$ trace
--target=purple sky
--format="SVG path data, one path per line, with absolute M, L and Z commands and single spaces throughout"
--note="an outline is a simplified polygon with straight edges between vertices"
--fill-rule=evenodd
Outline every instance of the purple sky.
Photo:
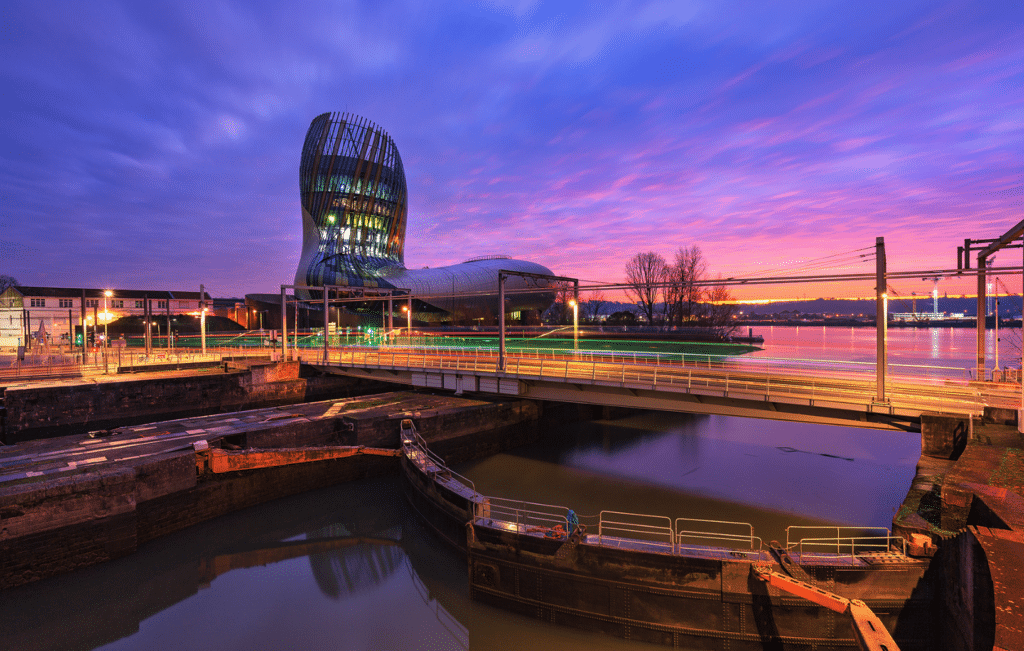
M 951 268 L 964 237 L 996 237 L 1024 217 L 1024 37 L 1024 6 L 1018 0 L 946 4 L 929 1 L 748 3 L 696 2 L 603 3 L 173 2 L 9 2 L 2 9 L 0 201 L 0 270 L 26 284 L 196 289 L 201 281 L 218 297 L 273 290 L 293 279 L 301 244 L 298 169 L 302 140 L 312 118 L 325 111 L 352 111 L 376 121 L 392 135 L 402 155 L 409 183 L 408 267 L 437 266 L 498 252 L 544 264 L 559 274 L 609 282 L 621 280 L 630 255 L 651 248 L 668 257 L 681 246 L 701 245 L 713 271 L 727 276 L 788 272 L 806 260 L 873 246 L 876 235 L 885 236 L 892 270 Z M 871 285 L 748 289 L 743 295 L 869 296 Z M 929 292 L 932 284 L 901 280 L 899 293 Z M 956 294 L 970 286 L 950 279 L 939 287 Z M 870 260 L 838 271 L 874 271 Z M 1003 256 L 1020 264 L 1020 250 Z

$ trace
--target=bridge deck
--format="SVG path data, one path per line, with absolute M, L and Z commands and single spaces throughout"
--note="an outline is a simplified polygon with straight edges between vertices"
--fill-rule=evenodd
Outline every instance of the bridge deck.
M 915 429 L 922 413 L 934 412 L 981 416 L 986 407 L 1017 409 L 1021 403 L 1019 385 L 925 377 L 890 376 L 885 403 L 876 401 L 874 373 L 852 369 L 840 363 L 812 366 L 751 358 L 711 358 L 700 361 L 666 360 L 658 357 L 605 355 L 584 352 L 558 355 L 514 355 L 507 358 L 504 372 L 497 369 L 497 355 L 491 351 L 437 350 L 404 347 L 375 349 L 351 348 L 330 351 L 326 365 L 320 350 L 315 362 L 335 372 L 421 386 L 618 406 L 644 407 L 698 413 L 711 413 L 894 429 Z

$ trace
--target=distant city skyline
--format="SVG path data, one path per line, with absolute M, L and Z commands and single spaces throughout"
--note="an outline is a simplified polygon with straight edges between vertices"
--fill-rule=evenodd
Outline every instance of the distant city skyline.
M 725 11 L 715 2 L 542 3 L 538 2 L 277 4 L 224 2 L 67 4 L 56 8 L 15 0 L 5 10 L 0 175 L 5 191 L 0 207 L 0 272 L 31 286 L 207 288 L 216 297 L 271 291 L 292 280 L 301 249 L 298 168 L 304 133 L 313 117 L 327 111 L 353 111 L 383 126 L 401 151 L 408 179 L 408 268 L 441 266 L 488 254 L 508 254 L 587 281 L 619 282 L 630 255 L 652 249 L 669 259 L 680 246 L 700 245 L 713 276 L 802 275 L 824 256 L 843 262 L 837 273 L 870 273 L 874 263 L 860 256 L 884 235 L 891 270 L 949 269 L 956 266 L 956 246 L 966 238 L 996 237 L 1024 217 L 1024 95 L 1024 46 L 1020 38 L 1024 7 L 1014 2 L 965 3 L 745 4 Z M 870 296 L 872 283 L 735 287 L 736 297 Z M 900 280 L 893 287 L 902 295 L 931 293 L 930 281 Z M 939 288 L 950 295 L 973 294 L 973 281 L 949 278 Z M 997 266 L 1020 266 L 1018 250 L 997 255 Z M 1021 291 L 1020 274 L 1003 278 L 1009 291 Z

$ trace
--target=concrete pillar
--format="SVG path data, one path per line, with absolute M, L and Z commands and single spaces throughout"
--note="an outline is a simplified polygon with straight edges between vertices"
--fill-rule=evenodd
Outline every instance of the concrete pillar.
M 499 303 L 498 307 L 499 323 L 499 351 L 497 367 L 498 371 L 505 371 L 505 354 L 506 350 L 505 331 L 505 292 L 504 290 L 505 276 L 500 270 L 498 275 Z
M 954 459 L 959 457 L 966 445 L 971 428 L 971 417 L 967 415 L 932 413 L 923 413 L 921 419 L 922 455 L 942 459 Z

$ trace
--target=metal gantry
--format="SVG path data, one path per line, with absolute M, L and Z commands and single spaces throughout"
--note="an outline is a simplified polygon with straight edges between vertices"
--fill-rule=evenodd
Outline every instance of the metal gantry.
M 505 319 L 505 280 L 510 276 L 514 276 L 539 280 L 545 280 L 559 282 L 572 282 L 574 286 L 574 301 L 578 303 L 579 297 L 579 279 L 545 274 L 538 274 L 512 270 L 502 269 L 498 273 L 498 286 L 499 306 L 498 310 L 499 326 L 499 350 L 497 362 L 497 369 L 503 371 L 505 367 L 506 338 Z

